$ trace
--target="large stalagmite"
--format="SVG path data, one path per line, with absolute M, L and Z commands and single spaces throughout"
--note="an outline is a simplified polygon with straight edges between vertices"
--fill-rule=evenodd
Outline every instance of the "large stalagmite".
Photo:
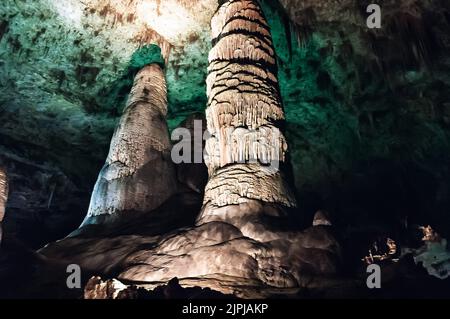
M 284 115 L 277 77 L 277 66 L 269 27 L 259 6 L 255 1 L 227 1 L 218 11 L 211 21 L 213 47 L 209 55 L 209 63 L 207 82 L 208 105 L 206 113 L 210 137 L 207 141 L 205 159 L 210 175 L 205 191 L 204 208 L 199 216 L 197 224 L 214 221 L 225 221 L 241 229 L 246 236 L 257 239 L 278 237 L 269 232 L 261 221 L 268 214 L 282 217 L 286 210 L 278 209 L 264 209 L 269 205 L 279 205 L 287 208 L 296 206 L 295 198 L 285 179 L 285 165 L 287 150 L 287 143 L 282 130 Z
M 8 194 L 8 182 L 7 178 L 6 171 L 1 165 L 0 168 L 0 244 L 3 236 L 2 223 L 5 215 L 5 211 Z
M 207 142 L 207 155 L 205 159 L 209 169 L 210 177 L 205 193 L 205 204 L 219 207 L 232 204 L 240 204 L 253 199 L 271 203 L 277 203 L 290 207 L 295 205 L 295 200 L 283 178 L 283 164 L 286 158 L 287 144 L 281 128 L 284 117 L 276 73 L 277 69 L 269 27 L 259 6 L 253 1 L 228 1 L 218 11 L 211 21 L 213 47 L 209 55 L 209 64 L 207 83 L 208 105 L 206 112 L 210 137 Z
M 101 171 L 93 192 L 88 213 L 82 225 L 102 223 L 106 220 L 111 221 L 117 219 L 120 214 L 139 212 L 144 213 L 155 209 L 171 196 L 176 189 L 176 179 L 174 167 L 170 159 L 170 143 L 167 125 L 165 120 L 167 112 L 167 92 L 164 72 L 158 64 L 151 64 L 142 68 L 137 74 L 126 107 L 112 139 L 109 153 L 106 163 Z

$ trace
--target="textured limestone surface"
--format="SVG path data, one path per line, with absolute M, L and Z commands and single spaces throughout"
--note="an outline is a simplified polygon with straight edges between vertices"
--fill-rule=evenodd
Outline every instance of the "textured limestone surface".
M 287 144 L 280 127 L 283 125 L 284 115 L 277 78 L 277 67 L 270 29 L 259 5 L 254 1 L 228 1 L 220 7 L 211 20 L 212 39 L 213 47 L 210 52 L 207 85 L 208 103 L 206 113 L 209 135 L 206 151 L 205 162 L 208 167 L 210 177 L 205 190 L 205 202 L 217 206 L 222 206 L 242 203 L 250 199 L 282 204 L 286 206 L 295 206 L 295 197 L 283 177 L 283 164 L 286 158 Z
M 84 289 L 84 299 L 190 299 L 214 299 L 233 298 L 233 295 L 225 295 L 207 288 L 193 287 L 195 288 L 184 288 L 179 284 L 179 280 L 175 278 L 173 279 L 165 285 L 158 286 L 154 289 L 153 288 L 148 289 L 134 285 L 125 285 L 116 279 L 112 279 L 103 281 L 100 277 L 96 276 L 89 280 Z
M 96 223 L 102 223 L 106 219 L 117 219 L 122 213 L 144 213 L 152 211 L 163 203 L 176 192 L 177 185 L 175 168 L 170 157 L 171 144 L 169 138 L 166 121 L 167 107 L 167 92 L 164 72 L 158 64 L 152 64 L 145 67 L 137 73 L 128 100 L 127 105 L 112 139 L 109 154 L 93 191 L 89 211 L 83 224 Z

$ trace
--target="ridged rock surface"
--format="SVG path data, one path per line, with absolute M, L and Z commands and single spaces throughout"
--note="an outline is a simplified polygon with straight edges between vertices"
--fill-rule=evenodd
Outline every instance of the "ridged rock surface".
M 207 84 L 208 106 L 206 112 L 210 137 L 207 141 L 205 161 L 209 169 L 210 178 L 205 191 L 205 202 L 217 207 L 245 202 L 250 199 L 282 204 L 286 206 L 295 206 L 295 199 L 283 177 L 283 170 L 279 167 L 286 159 L 287 143 L 280 127 L 283 123 L 284 116 L 277 78 L 277 68 L 270 30 L 262 11 L 255 1 L 229 1 L 220 7 L 211 22 L 213 48 L 210 52 Z
M 163 71 L 159 65 L 152 64 L 145 67 L 137 73 L 126 107 L 111 142 L 110 150 L 105 165 L 101 171 L 93 192 L 88 214 L 83 224 L 102 223 L 105 218 L 115 220 L 119 214 L 130 212 L 149 212 L 164 203 L 176 190 L 176 184 L 175 169 L 170 158 L 170 151 L 171 145 L 168 134 L 168 129 L 165 119 L 167 112 L 167 95 L 166 84 Z
M 449 238 L 449 140 L 450 124 L 449 29 L 450 3 L 442 0 L 387 0 L 382 2 L 382 29 L 368 29 L 366 7 L 372 1 L 338 0 L 281 0 L 261 2 L 277 54 L 278 76 L 286 119 L 286 138 L 288 142 L 292 173 L 301 200 L 300 208 L 310 221 L 315 211 L 331 205 L 330 212 L 341 225 L 352 224 L 351 229 L 366 229 L 368 217 L 382 233 L 386 223 L 399 228 L 404 215 L 418 223 L 422 216 L 430 216 Z M 193 112 L 203 112 L 207 101 L 205 88 L 211 37 L 209 23 L 217 7 L 217 0 L 20 0 L 2 0 L 0 4 L 0 153 L 4 157 L 14 191 L 10 191 L 4 229 L 35 249 L 65 236 L 78 227 L 86 215 L 93 187 L 107 155 L 112 134 L 121 115 L 133 79 L 122 77 L 127 72 L 131 57 L 144 45 L 154 43 L 160 46 L 164 56 L 170 51 L 166 72 L 169 105 L 168 124 L 171 130 Z M 235 21 L 226 25 L 228 30 L 238 23 L 246 29 L 252 24 Z M 355 193 L 365 200 L 354 201 Z M 286 22 L 293 26 L 289 35 Z M 433 72 L 426 65 L 432 62 Z

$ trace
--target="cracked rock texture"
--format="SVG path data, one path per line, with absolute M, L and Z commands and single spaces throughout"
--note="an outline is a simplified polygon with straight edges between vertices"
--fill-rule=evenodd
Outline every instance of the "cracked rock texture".
M 137 73 L 128 100 L 127 105 L 112 139 L 109 154 L 93 191 L 89 210 L 83 225 L 94 223 L 103 223 L 107 219 L 115 220 L 125 213 L 144 213 L 149 212 L 158 207 L 176 192 L 177 183 L 175 169 L 170 157 L 171 144 L 165 119 L 167 112 L 167 94 L 165 78 L 162 68 L 156 64 L 152 64 L 145 67 Z

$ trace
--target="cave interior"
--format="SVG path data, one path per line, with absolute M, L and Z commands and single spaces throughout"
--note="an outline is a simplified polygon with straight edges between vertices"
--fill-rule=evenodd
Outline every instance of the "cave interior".
M 0 282 L 2 298 L 132 298 L 148 294 L 158 297 L 167 285 L 179 287 L 174 297 L 232 295 L 243 298 L 269 298 L 274 296 L 321 297 L 450 297 L 450 252 L 445 240 L 450 237 L 450 2 L 443 0 L 386 0 L 381 2 L 381 28 L 369 28 L 367 7 L 374 1 L 336 0 L 1 0 L 0 7 Z M 175 163 L 170 157 L 181 127 L 195 135 L 196 125 L 212 134 L 212 139 L 187 142 L 219 153 L 218 159 L 201 155 L 197 163 Z M 239 164 L 235 157 L 250 156 L 250 142 L 244 148 L 227 145 L 223 133 L 230 127 L 237 128 L 232 138 L 257 138 L 256 164 Z M 367 265 L 381 264 L 383 289 L 366 289 Z M 81 265 L 83 287 L 70 290 L 66 284 L 67 264 Z M 281 153 L 279 173 L 272 173 L 262 161 L 266 154 Z M 262 139 L 278 137 L 267 144 Z

